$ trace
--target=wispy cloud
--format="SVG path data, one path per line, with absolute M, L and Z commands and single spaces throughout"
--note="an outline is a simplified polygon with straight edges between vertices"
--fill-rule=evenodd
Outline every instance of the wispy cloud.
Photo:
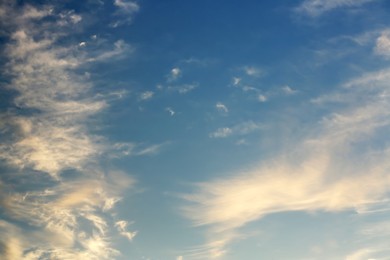
M 360 260 L 367 259 L 367 257 L 370 257 L 373 251 L 372 249 L 364 248 L 366 249 L 361 249 L 358 251 L 352 253 L 346 256 L 345 260 Z
M 376 43 L 375 49 L 374 49 L 376 54 L 380 55 L 386 58 L 390 58 L 390 32 L 389 30 L 385 30 L 387 31 L 382 32 L 380 36 L 377 38 Z
M 131 14 L 135 12 L 139 11 L 140 7 L 136 2 L 128 0 L 114 0 L 114 5 L 121 9 L 122 12 L 129 14 Z
M 229 111 L 227 107 L 223 103 L 219 102 L 217 102 L 216 106 L 215 106 L 217 110 L 221 112 L 228 113 Z
M 241 80 L 241 78 L 237 77 L 233 77 L 232 81 L 234 86 L 236 86 L 240 84 Z
M 111 152 L 111 156 L 113 157 L 134 156 L 138 156 L 151 155 L 158 154 L 161 150 L 164 147 L 170 143 L 166 142 L 159 144 L 148 145 L 144 144 L 132 143 L 121 142 L 123 143 L 118 143 L 114 144 Z
M 282 91 L 287 95 L 292 95 L 298 92 L 297 91 L 297 90 L 294 89 L 287 85 L 282 87 Z
M 258 97 L 258 101 L 261 102 L 266 102 L 268 98 L 264 95 L 263 94 L 259 94 Z
M 243 122 L 236 125 L 234 125 L 230 127 L 225 127 L 219 128 L 215 131 L 209 134 L 209 137 L 214 138 L 224 138 L 228 137 L 232 135 L 244 135 L 252 133 L 252 132 L 260 130 L 262 128 L 262 124 L 256 123 L 252 121 L 246 121 L 248 122 Z
M 211 132 L 209 136 L 213 138 L 224 138 L 229 136 L 233 134 L 233 130 L 231 128 L 227 127 L 222 127 L 224 128 L 219 128 L 214 132 L 212 134 Z
M 141 92 L 140 99 L 143 100 L 147 100 L 151 99 L 154 95 L 154 92 L 152 91 L 146 91 L 142 93 Z
M 170 82 L 176 81 L 181 75 L 182 73 L 181 69 L 177 67 L 174 67 L 167 76 L 167 81 Z
M 390 168 L 389 158 L 390 149 L 388 145 L 374 147 L 369 143 L 382 137 L 390 128 L 389 112 L 390 104 L 387 90 L 389 73 L 387 69 L 382 71 L 369 73 L 345 83 L 334 95 L 345 97 L 340 99 L 339 109 L 326 116 L 318 123 L 312 123 L 312 132 L 302 139 L 297 140 L 297 145 L 291 148 L 289 152 L 266 162 L 262 162 L 259 167 L 235 173 L 230 177 L 197 184 L 197 192 L 183 197 L 193 204 L 184 208 L 185 215 L 197 225 L 205 225 L 209 227 L 209 248 L 200 250 L 212 258 L 215 250 L 219 252 L 226 250 L 227 245 L 239 236 L 239 229 L 248 223 L 262 218 L 267 215 L 278 212 L 295 211 L 329 211 L 334 212 L 357 209 L 366 205 L 374 205 L 386 197 L 389 191 L 390 178 L 387 173 Z M 212 137 L 224 137 L 233 134 L 233 128 L 221 129 Z M 360 100 L 363 95 L 366 100 Z
M 315 16 L 319 16 L 328 11 L 338 8 L 342 8 L 342 7 L 346 8 L 357 7 L 361 6 L 367 3 L 377 1 L 375 0 L 356 0 L 352 1 L 348 0 L 304 0 L 296 9 L 297 11 L 314 17 Z
M 253 66 L 246 66 L 244 67 L 243 68 L 243 69 L 246 75 L 253 77 L 260 77 L 264 75 L 264 71 L 261 69 L 257 67 Z
M 93 62 L 100 61 L 98 62 L 105 61 L 111 61 L 114 59 L 119 59 L 124 57 L 134 52 L 134 48 L 123 40 L 119 40 L 115 42 L 114 42 L 113 46 L 111 46 L 102 52 L 101 48 L 96 55 L 88 58 L 87 61 L 89 62 Z
M 172 116 L 173 116 L 177 113 L 170 107 L 166 107 L 168 108 L 165 108 L 165 112 L 166 111 Z
M 114 0 L 114 4 L 118 9 L 117 13 L 116 11 L 116 16 L 121 18 L 111 24 L 112 27 L 117 27 L 122 25 L 129 24 L 132 22 L 134 14 L 138 12 L 139 12 L 140 8 L 139 4 L 135 1 L 127 0 Z
M 111 238 L 115 220 L 113 211 L 124 190 L 133 186 L 135 181 L 122 172 L 100 169 L 99 160 L 109 149 L 102 137 L 89 133 L 89 123 L 92 116 L 96 116 L 108 105 L 104 96 L 97 96 L 92 94 L 93 85 L 88 75 L 80 72 L 91 59 L 77 44 L 57 44 L 67 37 L 76 25 L 83 21 L 81 16 L 72 11 L 54 12 L 55 8 L 48 6 L 15 5 L 13 1 L 7 1 L 1 5 L 1 21 L 9 27 L 7 36 L 9 41 L 5 46 L 4 57 L 7 61 L 3 69 L 8 80 L 7 89 L 15 93 L 15 97 L 8 110 L 0 115 L 0 124 L 3 143 L 0 146 L 0 158 L 13 170 L 0 176 L 0 203 L 3 210 L 0 216 L 6 220 L 0 222 L 0 258 L 11 259 L 110 259 L 120 253 L 112 245 Z M 122 52 L 126 45 L 122 40 L 114 43 L 115 49 L 111 52 L 102 52 L 94 58 L 94 61 L 110 59 Z M 46 22 L 42 28 L 41 19 Z
M 192 91 L 198 87 L 198 84 L 194 83 L 195 84 L 184 84 L 176 86 L 169 86 L 166 88 L 170 91 L 178 92 L 180 94 L 185 94 Z
M 137 232 L 135 231 L 129 232 L 128 229 L 128 222 L 123 220 L 122 220 L 115 222 L 115 225 L 122 236 L 126 237 L 129 241 L 132 241 L 135 236 L 136 236 Z
M 113 172 L 106 176 L 100 172 L 100 179 L 96 177 L 99 173 L 92 174 L 87 178 L 69 181 L 63 181 L 55 185 L 45 184 L 45 189 L 27 191 L 22 193 L 6 189 L 1 192 L 1 205 L 6 215 L 14 221 L 25 223 L 36 231 L 27 229 L 14 232 L 12 239 L 17 240 L 19 245 L 17 253 L 27 259 L 34 259 L 46 256 L 62 258 L 77 258 L 94 259 L 98 257 L 105 259 L 120 253 L 112 247 L 107 231 L 113 220 L 107 217 L 106 213 L 112 210 L 116 202 L 120 200 L 121 191 L 133 185 L 134 181 L 123 174 Z M 78 248 L 74 247 L 78 242 L 82 246 Z M 12 229 L 9 223 L 7 230 Z M 32 181 L 29 185 L 36 185 Z M 25 190 L 23 186 L 17 187 Z M 82 226 L 81 221 L 86 221 Z

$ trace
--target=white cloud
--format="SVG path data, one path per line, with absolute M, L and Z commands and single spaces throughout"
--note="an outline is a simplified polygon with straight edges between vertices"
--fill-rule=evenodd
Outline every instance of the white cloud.
M 229 244 L 239 236 L 238 229 L 253 221 L 258 220 L 272 213 L 292 211 L 303 211 L 307 212 L 320 211 L 340 212 L 353 209 L 357 212 L 364 207 L 373 207 L 387 198 L 390 185 L 390 177 L 388 177 L 390 149 L 387 143 L 382 146 L 373 146 L 372 142 L 384 139 L 383 133 L 390 131 L 390 103 L 388 95 L 382 95 L 388 88 L 389 69 L 377 72 L 369 73 L 345 83 L 334 95 L 338 97 L 342 96 L 338 109 L 311 126 L 312 131 L 303 139 L 297 138 L 295 147 L 288 147 L 288 151 L 269 161 L 261 162 L 258 167 L 235 173 L 231 176 L 197 184 L 197 191 L 184 197 L 191 203 L 184 208 L 185 215 L 197 225 L 204 225 L 209 227 L 208 237 L 211 237 L 206 245 L 213 245 L 201 252 L 210 254 L 208 258 L 213 258 L 212 249 L 222 253 Z M 262 127 L 252 122 L 235 128 L 221 128 L 210 136 L 215 137 L 226 137 L 236 132 L 244 134 Z
M 88 59 L 87 61 L 91 62 L 102 61 L 110 61 L 113 59 L 123 58 L 126 55 L 130 53 L 134 52 L 134 48 L 129 44 L 128 44 L 123 40 L 119 40 L 114 43 L 112 48 L 104 51 L 100 51 L 97 55 Z
M 210 137 L 215 138 L 224 138 L 229 136 L 233 134 L 233 130 L 231 128 L 227 127 L 222 127 L 224 128 L 219 128 L 214 132 L 209 135 Z
M 233 77 L 233 85 L 236 86 L 240 84 L 241 80 L 241 78 L 237 77 Z
M 261 102 L 266 102 L 267 101 L 267 97 L 264 95 L 260 94 L 258 97 L 258 100 Z
M 248 143 L 246 139 L 241 139 L 237 141 L 236 144 L 237 145 L 247 145 Z
M 168 81 L 168 82 L 172 82 L 177 80 L 181 75 L 182 73 L 180 68 L 176 67 L 172 69 L 171 70 L 168 76 L 167 75 Z
M 143 100 L 147 100 L 151 99 L 154 95 L 154 92 L 152 91 L 145 91 L 147 92 L 143 92 L 140 96 L 140 99 Z
M 283 87 L 282 86 L 282 91 L 287 95 L 291 95 L 296 93 L 298 91 L 293 89 L 289 86 L 287 85 Z
M 232 135 L 244 135 L 252 133 L 252 132 L 260 130 L 262 128 L 262 124 L 256 123 L 252 121 L 249 121 L 234 125 L 231 127 L 225 127 L 219 128 L 215 131 L 214 132 L 209 134 L 209 137 L 214 138 L 224 138 L 228 137 Z
M 144 148 L 137 153 L 137 155 L 151 155 L 159 153 L 162 147 L 166 145 L 166 143 L 162 144 L 160 144 L 154 145 Z
M 129 143 L 123 142 L 121 143 L 117 143 L 113 145 L 113 150 L 112 148 L 111 155 L 112 157 L 133 156 L 138 156 L 151 155 L 158 154 L 164 146 L 165 146 L 170 142 L 167 142 L 159 144 L 148 145 L 136 143 Z
M 132 14 L 132 13 L 137 12 L 139 11 L 140 7 L 136 2 L 128 0 L 114 0 L 114 5 L 118 7 L 124 12 Z
M 257 77 L 263 76 L 264 73 L 262 69 L 252 66 L 247 66 L 243 68 L 243 69 L 248 76 Z
M 256 88 L 248 85 L 244 85 L 243 87 L 242 85 L 242 90 L 245 92 L 253 92 L 258 93 L 259 91 L 260 90 Z
M 12 168 L 11 173 L 3 173 L 0 179 L 0 202 L 3 217 L 9 222 L 0 221 L 0 249 L 0 258 L 11 259 L 111 259 L 120 253 L 112 246 L 110 236 L 114 227 L 114 208 L 124 190 L 133 186 L 135 181 L 123 173 L 100 169 L 99 160 L 108 149 L 102 137 L 91 134 L 89 126 L 91 116 L 95 116 L 108 105 L 104 95 L 96 96 L 91 92 L 92 86 L 88 74 L 79 75 L 80 66 L 91 60 L 85 52 L 85 48 L 78 48 L 76 43 L 57 45 L 64 38 L 68 39 L 74 24 L 82 22 L 82 18 L 72 11 L 56 14 L 51 7 L 18 6 L 2 4 L 1 8 L 8 10 L 0 16 L 1 21 L 10 25 L 10 43 L 5 44 L 6 75 L 9 79 L 7 87 L 16 94 L 9 112 L 0 115 L 0 124 L 3 142 L 0 146 L 0 158 Z M 127 45 L 122 41 L 117 41 L 113 52 L 100 54 L 95 60 L 107 59 L 120 54 Z M 49 17 L 43 27 L 39 19 Z M 12 179 L 12 184 L 8 183 Z
M 382 56 L 386 58 L 390 58 L 390 31 L 385 31 L 376 39 L 375 53 Z
M 182 84 L 184 85 L 174 86 L 169 86 L 167 89 L 170 91 L 174 91 L 179 93 L 180 94 L 187 94 L 187 93 L 192 91 L 199 86 L 197 85 L 199 84 Z
M 168 107 L 164 110 L 166 111 L 172 116 L 174 116 L 176 112 L 172 109 L 173 108 Z
M 228 113 L 229 111 L 227 107 L 222 103 L 221 102 L 217 102 L 216 106 L 215 106 L 217 110 L 221 112 Z
M 122 220 L 115 222 L 115 225 L 122 236 L 126 237 L 129 241 L 132 241 L 136 235 L 137 233 L 137 231 L 130 232 L 127 230 L 128 222 L 123 220 Z
M 355 1 L 347 0 L 304 0 L 299 6 L 296 10 L 299 12 L 301 12 L 311 16 L 317 16 L 321 15 L 326 12 L 334 9 L 339 8 L 346 7 L 344 8 L 358 7 L 370 2 L 377 1 L 375 0 L 353 0 Z
M 140 8 L 139 4 L 137 2 L 129 0 L 114 0 L 114 4 L 118 9 L 116 16 L 120 18 L 120 19 L 116 21 L 111 24 L 111 27 L 117 27 L 126 24 L 130 24 L 132 21 L 133 17 L 135 13 L 139 12 Z

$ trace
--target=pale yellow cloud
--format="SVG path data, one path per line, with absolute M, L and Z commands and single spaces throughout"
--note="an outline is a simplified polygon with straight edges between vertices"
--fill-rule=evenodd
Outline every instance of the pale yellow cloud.
M 89 133 L 89 120 L 108 105 L 103 96 L 94 96 L 91 91 L 92 86 L 88 74 L 80 75 L 77 71 L 80 65 L 93 60 L 99 61 L 118 57 L 130 48 L 124 41 L 115 41 L 113 49 L 96 53 L 92 59 L 75 44 L 56 46 L 56 42 L 62 37 L 66 37 L 73 25 L 82 21 L 82 17 L 73 11 L 64 11 L 58 14 L 50 7 L 17 6 L 9 1 L 1 4 L 0 9 L 4 8 L 8 12 L 0 13 L 1 22 L 10 26 L 12 43 L 5 45 L 5 49 L 7 73 L 12 75 L 7 87 L 15 93 L 14 106 L 12 112 L 0 115 L 0 125 L 4 140 L 0 146 L 0 157 L 12 170 L 2 174 L 4 183 L 0 183 L 0 204 L 3 216 L 10 222 L 0 221 L 0 259 L 113 259 L 120 253 L 113 247 L 110 236 L 122 235 L 114 232 L 116 219 L 113 211 L 116 203 L 120 201 L 124 190 L 134 186 L 135 181 L 125 173 L 101 169 L 99 158 L 110 149 L 103 138 Z M 45 21 L 44 32 L 37 20 L 51 16 Z M 127 1 L 119 1 L 125 5 Z
M 389 163 L 390 146 L 374 147 L 369 143 L 384 137 L 380 134 L 390 126 L 389 116 L 390 106 L 389 97 L 382 95 L 387 82 L 388 71 L 369 73 L 344 84 L 344 88 L 334 95 L 345 95 L 349 97 L 340 100 L 342 107 L 312 126 L 303 139 L 298 139 L 295 146 L 287 147 L 288 151 L 268 161 L 263 161 L 251 169 L 232 173 L 228 177 L 197 184 L 197 192 L 183 197 L 192 203 L 184 208 L 185 215 L 193 221 L 195 225 L 209 226 L 207 250 L 210 258 L 220 257 L 212 251 L 224 252 L 228 244 L 236 239 L 240 228 L 267 215 L 279 212 L 294 211 L 322 211 L 337 212 L 349 210 L 359 211 L 359 209 L 373 207 L 385 199 L 390 189 Z M 361 101 L 362 94 L 366 99 Z M 204 249 L 199 250 L 204 253 Z

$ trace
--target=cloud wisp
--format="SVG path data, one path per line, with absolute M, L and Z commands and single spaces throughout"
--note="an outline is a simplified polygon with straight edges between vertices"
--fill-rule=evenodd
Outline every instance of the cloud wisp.
M 254 132 L 259 130 L 263 127 L 261 124 L 253 122 L 254 121 L 247 121 L 232 126 L 230 127 L 222 127 L 209 134 L 210 139 L 211 138 L 225 138 L 234 135 L 246 135 Z
M 345 83 L 340 89 L 326 99 L 339 102 L 341 107 L 311 126 L 310 134 L 298 140 L 296 146 L 288 152 L 249 170 L 234 173 L 229 177 L 196 184 L 196 192 L 183 196 L 190 204 L 184 208 L 184 213 L 196 225 L 209 227 L 208 243 L 189 254 L 194 258 L 217 258 L 226 252 L 228 244 L 241 237 L 240 228 L 267 215 L 280 212 L 297 211 L 311 212 L 316 211 L 338 212 L 349 210 L 358 212 L 362 209 L 374 208 L 386 198 L 389 191 L 390 179 L 388 175 L 390 148 L 387 144 L 375 145 L 390 129 L 390 100 L 387 94 L 389 69 L 381 71 L 369 73 Z M 225 137 L 233 134 L 230 128 L 214 132 L 214 137 Z
M 229 110 L 226 105 L 220 102 L 217 102 L 215 106 L 216 109 L 220 112 L 224 113 L 228 113 L 229 111 Z
M 129 24 L 133 21 L 133 16 L 138 12 L 139 12 L 140 8 L 139 4 L 137 2 L 129 0 L 114 0 L 113 4 L 117 9 L 117 11 L 115 15 L 119 18 L 118 20 L 110 24 L 110 26 L 115 28 L 116 27 L 123 25 Z
M 304 0 L 296 9 L 298 12 L 306 14 L 313 17 L 319 16 L 326 12 L 330 11 L 337 8 L 343 8 L 359 7 L 370 2 L 374 2 L 376 0 L 356 0 L 352 1 L 348 0 Z
M 377 37 L 376 43 L 375 50 L 374 48 L 375 53 L 387 59 L 389 59 L 390 57 L 390 31 L 388 30 L 384 30 L 378 38 Z
M 0 177 L 0 204 L 3 209 L 0 224 L 0 258 L 11 259 L 109 259 L 121 253 L 113 247 L 110 237 L 116 220 L 113 212 L 115 204 L 119 201 L 124 190 L 135 185 L 134 180 L 125 174 L 117 171 L 103 170 L 99 165 L 99 159 L 107 149 L 102 137 L 91 134 L 87 123 L 108 105 L 104 98 L 92 94 L 92 86 L 87 73 L 82 73 L 82 66 L 92 61 L 83 51 L 78 49 L 78 43 L 66 45 L 60 42 L 82 21 L 82 17 L 73 11 L 57 12 L 55 6 L 43 6 L 17 5 L 11 1 L 5 1 L 0 8 L 5 11 L 0 14 L 1 23 L 6 24 L 8 41 L 5 45 L 4 58 L 7 61 L 4 66 L 5 76 L 9 79 L 5 88 L 14 93 L 12 102 L 0 116 L 1 137 L 0 156 L 6 170 Z M 130 238 L 130 234 L 136 235 L 122 224 L 119 233 Z M 109 59 L 119 52 L 109 54 L 102 52 L 97 60 Z M 118 42 L 114 45 L 121 49 L 125 42 Z

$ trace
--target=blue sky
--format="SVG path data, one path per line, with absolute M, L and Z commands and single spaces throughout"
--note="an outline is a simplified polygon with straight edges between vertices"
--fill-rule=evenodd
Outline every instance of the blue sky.
M 6 1 L 0 5 L 1 82 L 0 131 L 0 255 L 2 259 L 128 259 L 172 260 L 203 259 L 347 260 L 390 259 L 390 224 L 389 220 L 390 164 L 390 97 L 390 43 L 389 2 L 381 0 L 197 1 L 108 0 L 90 1 Z

